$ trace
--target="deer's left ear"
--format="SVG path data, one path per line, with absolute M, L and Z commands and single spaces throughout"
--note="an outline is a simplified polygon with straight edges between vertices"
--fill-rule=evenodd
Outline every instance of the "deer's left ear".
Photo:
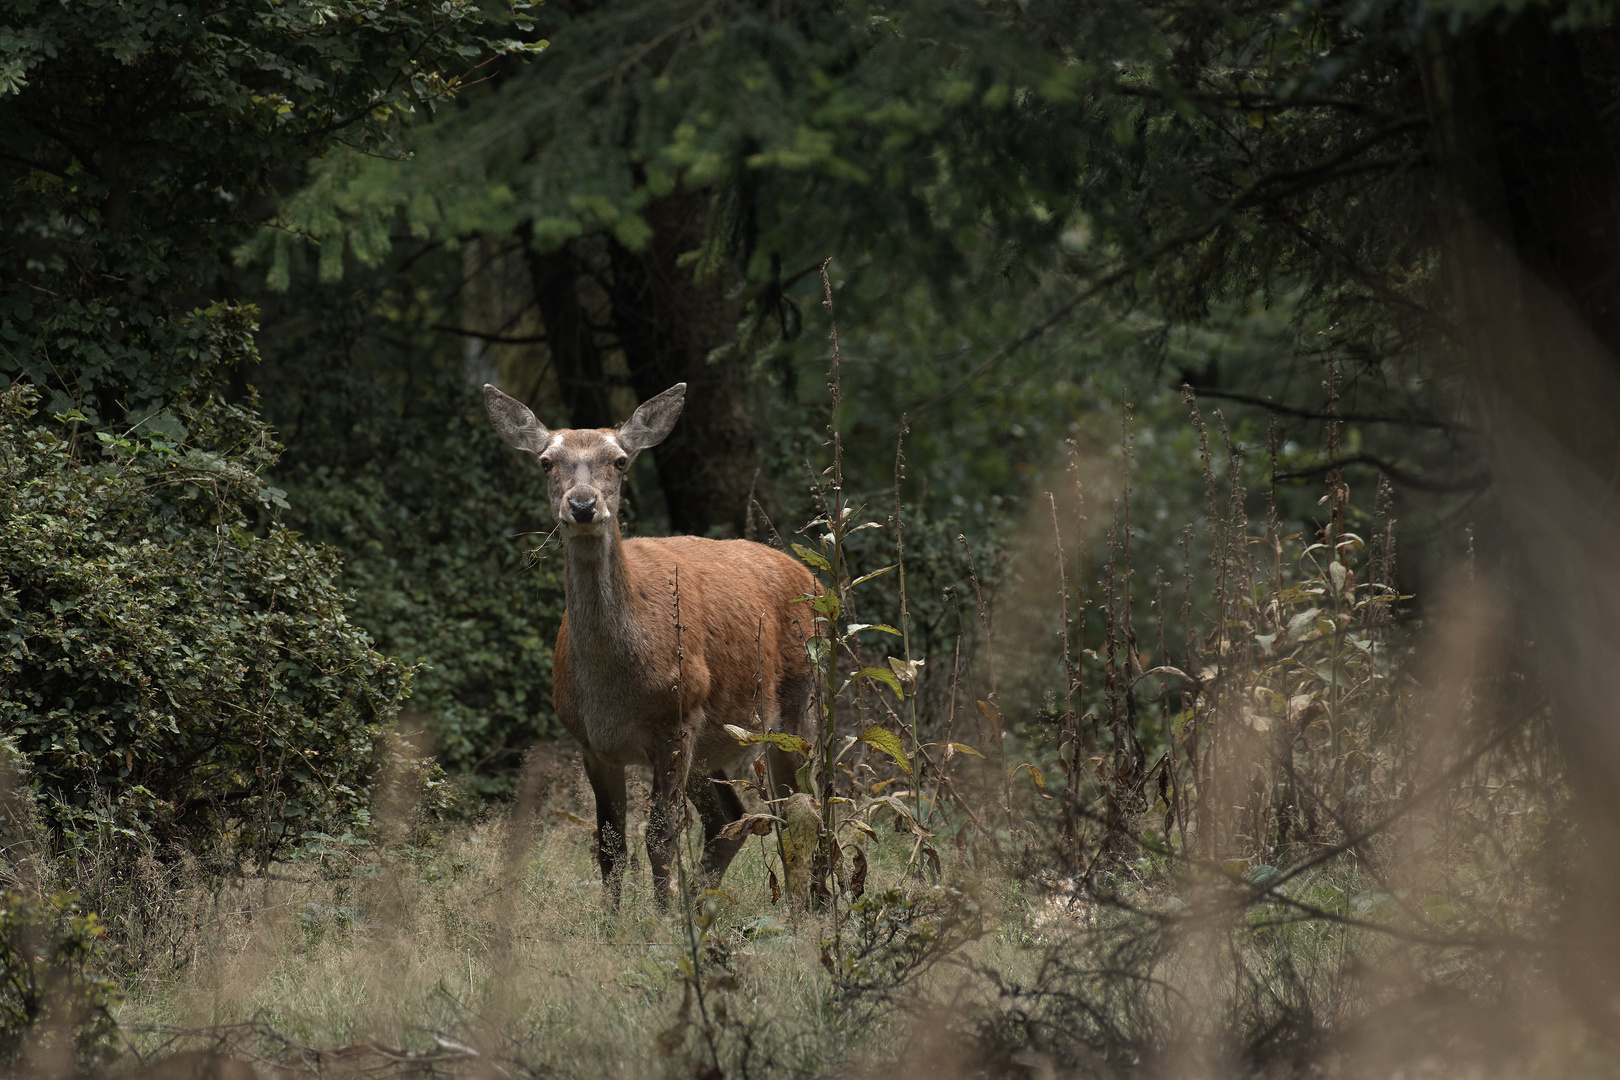
M 617 429 L 616 439 L 627 452 L 633 454 L 662 442 L 670 433 L 683 408 L 686 385 L 683 381 L 641 404 L 630 419 Z

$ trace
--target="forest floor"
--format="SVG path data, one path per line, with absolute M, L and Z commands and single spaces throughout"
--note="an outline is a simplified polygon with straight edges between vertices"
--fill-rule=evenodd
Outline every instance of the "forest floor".
M 607 907 L 594 857 L 591 794 L 575 755 L 560 747 L 530 765 L 542 777 L 543 800 L 526 825 L 505 812 L 450 829 L 433 843 L 369 857 L 278 865 L 267 875 L 215 890 L 180 889 L 149 934 L 185 961 L 178 975 L 155 976 L 130 988 L 117 1020 L 143 1059 L 182 1048 L 215 1047 L 267 1063 L 306 1063 L 325 1076 L 343 1068 L 483 1074 L 482 1062 L 507 1075 L 642 1076 L 700 1068 L 714 1057 L 703 1032 L 726 1042 L 719 1059 L 735 1059 L 739 1038 L 755 1047 L 749 1072 L 807 1076 L 891 1054 L 895 1039 L 909 1039 L 913 1005 L 936 999 L 942 979 L 958 997 L 975 981 L 969 958 L 1010 971 L 1022 932 L 1045 917 L 1012 881 L 994 875 L 972 885 L 974 911 L 988 914 L 984 933 L 901 946 L 933 952 L 908 977 L 904 998 L 841 1009 L 821 953 L 833 936 L 831 914 L 772 899 L 765 837 L 752 837 L 696 915 L 704 927 L 654 906 L 644 852 L 634 850 L 619 909 Z M 907 867 L 910 839 L 882 828 L 865 849 L 873 894 L 906 880 L 915 894 L 933 892 Z M 646 784 L 632 777 L 632 806 L 646 801 Z M 640 837 L 646 811 L 631 811 L 630 835 Z M 695 864 L 694 827 L 687 831 L 686 858 Z M 945 880 L 964 880 L 962 868 L 946 866 Z M 700 940 L 695 979 L 691 934 Z
M 1092 904 L 1040 866 L 1038 846 L 977 865 L 947 845 L 938 877 L 912 862 L 911 838 L 881 825 L 866 843 L 865 901 L 834 930 L 833 913 L 772 901 L 770 837 L 750 838 L 723 881 L 685 916 L 655 907 L 643 852 L 633 858 L 619 908 L 606 906 L 592 848 L 592 797 L 571 747 L 556 746 L 530 761 L 534 812 L 496 811 L 427 840 L 285 865 L 228 886 L 175 888 L 146 909 L 147 976 L 129 984 L 117 1020 L 135 1060 L 158 1061 L 179 1050 L 213 1050 L 258 1063 L 260 1077 L 341 1076 L 815 1077 L 832 1075 L 953 1080 L 957 1077 L 1471 1077 L 1620 1075 L 1620 1050 L 1573 1009 L 1535 947 L 1460 948 L 1410 941 L 1410 895 L 1391 895 L 1376 874 L 1341 859 L 1287 883 L 1289 901 L 1343 913 L 1338 918 L 1289 918 L 1286 907 L 1229 906 L 1216 885 L 1118 875 L 1115 905 Z M 646 799 L 646 783 L 632 779 L 632 806 Z M 632 814 L 631 835 L 640 837 L 645 813 Z

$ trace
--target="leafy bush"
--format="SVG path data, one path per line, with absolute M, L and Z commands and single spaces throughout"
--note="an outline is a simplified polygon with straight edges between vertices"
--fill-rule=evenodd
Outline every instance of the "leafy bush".
M 265 861 L 313 835 L 342 833 L 368 824 L 367 786 L 381 752 L 383 729 L 408 691 L 410 670 L 373 649 L 367 634 L 347 621 L 335 553 L 309 544 L 274 521 L 261 533 L 250 530 L 250 516 L 286 502 L 261 476 L 279 450 L 254 413 L 210 397 L 175 405 L 129 434 L 96 431 L 93 441 L 72 413 L 44 422 L 33 412 L 38 390 L 16 384 L 0 397 L 0 625 L 7 651 L 0 659 L 0 722 L 26 758 L 48 826 L 70 848 L 107 832 L 145 848 L 172 842 Z M 218 309 L 194 317 L 200 359 L 250 353 L 249 324 L 240 310 Z
M 562 610 L 561 559 L 554 545 L 547 561 L 537 567 L 527 553 L 541 544 L 541 537 L 520 535 L 548 525 L 541 471 L 497 440 L 474 393 L 458 385 L 440 416 L 397 418 L 368 432 L 363 460 L 328 460 L 277 475 L 296 499 L 295 521 L 317 539 L 342 547 L 346 583 L 354 592 L 353 616 L 388 653 L 423 661 L 409 707 L 426 729 L 440 762 L 484 795 L 505 793 L 525 751 L 538 739 L 561 734 L 551 704 L 551 652 Z

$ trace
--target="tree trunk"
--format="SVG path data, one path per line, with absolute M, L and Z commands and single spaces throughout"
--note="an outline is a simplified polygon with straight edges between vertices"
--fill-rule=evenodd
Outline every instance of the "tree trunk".
M 612 320 L 638 397 L 644 400 L 682 380 L 688 384 L 685 412 L 668 440 L 653 451 L 673 530 L 698 535 L 746 535 L 751 497 L 770 507 L 759 486 L 759 433 L 745 358 L 708 359 L 712 351 L 734 338 L 741 305 L 726 296 L 721 273 L 696 281 L 692 267 L 677 265 L 679 256 L 703 245 L 706 201 L 702 194 L 682 192 L 651 203 L 644 214 L 654 233 L 644 250 L 633 251 L 613 240 L 610 245 Z
M 573 428 L 603 428 L 615 424 L 611 399 L 611 387 L 605 373 L 602 352 L 577 286 L 581 268 L 568 244 L 549 254 L 536 250 L 526 239 L 524 248 L 537 307 L 545 327 L 546 340 L 560 393 Z
M 1620 356 L 1620 219 L 1617 215 L 1616 160 L 1597 109 L 1575 35 L 1553 32 L 1549 10 L 1533 7 L 1499 30 L 1491 26 L 1476 38 L 1486 109 L 1489 114 L 1511 244 L 1526 269 L 1563 296 L 1610 351 Z
M 1497 254 L 1455 252 L 1448 271 L 1454 286 L 1469 280 L 1476 291 L 1463 307 L 1475 319 L 1464 327 L 1501 322 L 1511 310 L 1515 323 L 1503 338 L 1474 334 L 1474 357 L 1494 390 L 1612 484 L 1620 441 L 1620 415 L 1598 396 L 1579 394 L 1586 359 L 1566 341 L 1571 313 L 1608 354 L 1607 367 L 1620 353 L 1620 174 L 1572 33 L 1554 33 L 1547 11 L 1531 8 L 1504 26 L 1491 24 L 1442 50 L 1430 50 L 1426 72 L 1437 145 L 1458 211 L 1458 228 L 1495 249 Z M 1483 266 L 1465 265 L 1480 258 L 1494 267 L 1505 258 L 1537 281 L 1537 296 L 1550 289 L 1553 305 L 1501 294 L 1502 283 L 1482 281 Z

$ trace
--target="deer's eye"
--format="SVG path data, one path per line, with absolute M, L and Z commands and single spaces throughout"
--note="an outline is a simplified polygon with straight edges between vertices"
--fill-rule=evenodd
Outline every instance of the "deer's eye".
M 541 457 L 539 462 L 543 470 L 548 473 L 553 469 L 555 462 L 551 459 Z
M 621 456 L 614 463 L 615 467 L 621 471 L 627 468 L 629 461 L 628 456 Z

